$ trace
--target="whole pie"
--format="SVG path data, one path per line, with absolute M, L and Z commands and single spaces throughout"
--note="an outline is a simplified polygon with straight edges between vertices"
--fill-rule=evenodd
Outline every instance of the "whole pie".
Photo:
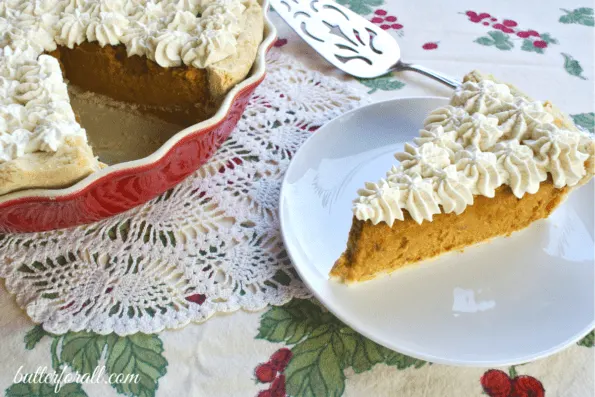
M 87 142 L 85 129 L 78 123 L 70 103 L 65 79 L 82 89 L 109 96 L 116 100 L 133 103 L 142 109 L 169 121 L 189 125 L 208 119 L 216 113 L 226 93 L 248 75 L 263 37 L 264 21 L 262 7 L 254 0 L 0 0 L 0 195 L 19 189 L 68 186 L 102 167 Z
M 578 129 L 568 117 L 548 102 L 534 101 L 514 87 L 500 83 L 491 76 L 473 72 L 465 77 L 462 87 L 455 92 L 448 105 L 435 110 L 427 118 L 415 144 L 406 144 L 404 152 L 394 155 L 401 163 L 388 171 L 385 178 L 375 183 L 367 183 L 352 206 L 354 215 L 346 250 L 331 269 L 331 277 L 350 283 L 370 279 L 398 268 L 522 229 L 538 219 L 547 218 L 573 189 L 587 182 L 595 172 L 595 141 L 592 135 Z

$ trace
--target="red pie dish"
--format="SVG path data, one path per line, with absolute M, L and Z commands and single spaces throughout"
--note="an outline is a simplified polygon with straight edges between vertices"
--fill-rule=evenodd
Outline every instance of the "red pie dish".
M 264 38 L 258 49 L 255 61 L 249 76 L 229 91 L 215 115 L 206 120 L 183 129 L 172 136 L 154 152 L 145 157 L 108 166 L 89 175 L 72 186 L 60 189 L 28 189 L 0 195 L 0 232 L 36 232 L 70 227 L 95 222 L 118 214 L 142 204 L 152 199 L 178 184 L 208 161 L 234 129 L 247 105 L 252 93 L 265 77 L 265 55 L 275 42 L 276 30 L 265 13 Z M 263 4 L 264 11 L 269 7 L 266 0 Z

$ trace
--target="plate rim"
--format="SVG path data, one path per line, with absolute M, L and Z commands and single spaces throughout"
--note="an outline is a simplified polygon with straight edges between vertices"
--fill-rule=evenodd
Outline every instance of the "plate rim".
M 295 160 L 303 149 L 316 135 L 322 129 L 342 118 L 347 117 L 363 109 L 376 106 L 385 105 L 390 102 L 395 102 L 415 100 L 432 100 L 441 99 L 447 101 L 449 97 L 437 96 L 409 96 L 405 97 L 391 98 L 385 100 L 373 102 L 353 109 L 329 120 L 303 142 L 294 155 L 284 175 L 280 192 L 278 213 L 280 224 L 280 229 L 283 243 L 293 267 L 297 272 L 301 280 L 312 294 L 325 308 L 342 322 L 363 336 L 382 346 L 399 353 L 431 363 L 462 367 L 500 367 L 517 365 L 532 362 L 536 360 L 548 357 L 573 345 L 583 338 L 595 328 L 595 316 L 587 327 L 579 332 L 576 336 L 557 345 L 536 353 L 508 359 L 496 360 L 470 360 L 450 359 L 417 352 L 407 348 L 398 347 L 391 343 L 383 343 L 371 333 L 364 328 L 354 324 L 342 315 L 336 304 L 326 302 L 319 291 L 313 287 L 301 268 L 296 263 L 295 257 L 288 243 L 288 222 L 284 215 L 284 199 L 287 195 L 289 182 L 288 178 L 296 164 Z M 326 282 L 331 282 L 329 277 Z

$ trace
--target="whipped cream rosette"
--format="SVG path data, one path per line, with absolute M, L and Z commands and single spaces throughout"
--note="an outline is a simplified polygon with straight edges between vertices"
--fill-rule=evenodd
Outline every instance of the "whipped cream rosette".
M 549 175 L 556 188 L 573 187 L 589 179 L 594 173 L 595 140 L 592 135 L 578 130 L 557 126 L 555 113 L 550 106 L 516 94 L 509 86 L 489 80 L 465 82 L 454 94 L 449 104 L 432 111 L 424 122 L 424 128 L 414 140 L 416 145 L 405 144 L 405 150 L 394 155 L 401 165 L 392 168 L 380 184 L 370 184 L 367 189 L 359 192 L 360 196 L 354 203 L 353 213 L 358 220 L 372 220 L 374 224 L 384 221 L 391 225 L 396 220 L 404 220 L 403 211 L 407 211 L 416 222 L 431 221 L 433 215 L 442 212 L 460 214 L 472 203 L 474 194 L 494 198 L 498 189 L 505 184 L 520 199 L 527 194 L 535 194 Z
M 0 163 L 12 160 L 35 151 L 55 152 L 69 135 L 85 138 L 85 131 L 77 124 L 70 106 L 65 83 L 57 60 L 43 53 L 55 50 L 58 45 L 73 48 L 85 42 L 95 42 L 102 46 L 124 45 L 128 56 L 145 56 L 163 67 L 191 66 L 198 68 L 206 68 L 235 54 L 238 46 L 237 39 L 244 29 L 242 15 L 253 1 L 227 0 L 57 0 L 37 1 L 3 0 L 0 4 Z

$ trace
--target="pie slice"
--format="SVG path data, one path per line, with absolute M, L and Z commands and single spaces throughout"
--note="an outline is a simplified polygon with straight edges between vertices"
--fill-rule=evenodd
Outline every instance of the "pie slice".
M 548 217 L 573 189 L 587 182 L 594 174 L 595 139 L 589 133 L 579 130 L 568 117 L 548 102 L 542 103 L 533 100 L 512 86 L 500 83 L 494 77 L 473 72 L 465 76 L 462 87 L 455 92 L 449 105 L 435 110 L 428 117 L 414 145 L 405 144 L 405 152 L 394 154 L 401 164 L 394 166 L 378 183 L 367 183 L 352 206 L 354 215 L 346 250 L 336 262 L 330 273 L 331 277 L 347 283 L 363 281 L 408 265 L 500 236 L 507 236 L 539 219 Z

